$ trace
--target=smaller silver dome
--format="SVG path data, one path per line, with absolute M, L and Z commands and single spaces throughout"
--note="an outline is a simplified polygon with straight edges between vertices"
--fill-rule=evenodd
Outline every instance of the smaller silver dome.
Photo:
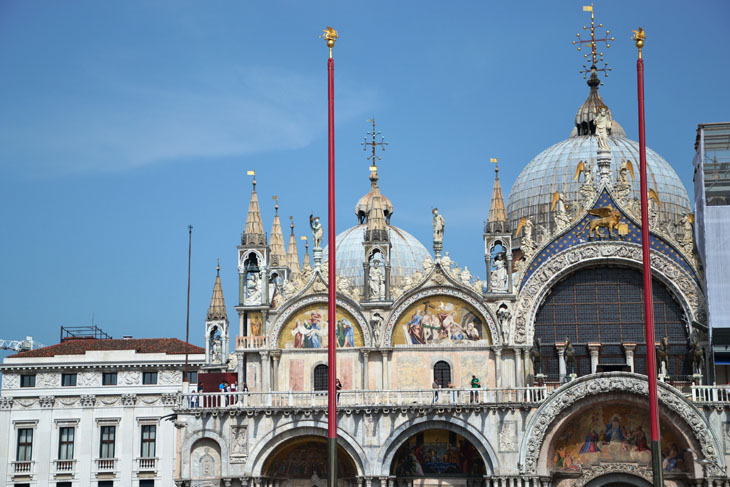
M 400 285 L 405 278 L 421 270 L 423 261 L 431 257 L 430 253 L 414 236 L 403 230 L 391 225 L 387 225 L 392 246 L 391 251 L 391 282 L 395 285 Z M 364 249 L 362 244 L 364 233 L 367 228 L 367 224 L 360 224 L 340 233 L 336 238 L 336 275 L 352 279 L 356 285 L 363 286 L 364 272 L 363 266 L 364 258 Z M 328 247 L 324 247 L 323 258 L 328 260 Z

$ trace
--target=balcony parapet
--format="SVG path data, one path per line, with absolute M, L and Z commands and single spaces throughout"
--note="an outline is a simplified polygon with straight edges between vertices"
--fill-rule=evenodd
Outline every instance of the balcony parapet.
M 690 400 L 698 405 L 704 405 L 716 407 L 730 406 L 730 385 L 692 385 L 690 388 Z
M 54 475 L 63 475 L 74 474 L 75 470 L 76 459 L 54 459 L 53 462 L 53 471 Z
M 146 471 L 144 472 L 152 471 L 156 471 L 157 467 L 158 457 L 139 457 L 135 459 L 137 466 L 137 471 L 139 472 Z
M 236 336 L 236 350 L 257 349 L 264 349 L 268 348 L 268 336 Z
M 439 389 L 395 390 L 365 390 L 341 391 L 338 395 L 338 408 L 345 410 L 361 409 L 418 408 L 441 408 L 528 407 L 540 404 L 546 399 L 548 392 L 545 386 L 540 387 Z M 224 410 L 292 410 L 317 409 L 326 410 L 328 395 L 326 391 L 286 391 L 280 392 L 190 393 L 179 395 L 176 410 L 187 412 L 212 412 Z
M 13 477 L 32 477 L 34 472 L 34 467 L 35 461 L 11 461 Z

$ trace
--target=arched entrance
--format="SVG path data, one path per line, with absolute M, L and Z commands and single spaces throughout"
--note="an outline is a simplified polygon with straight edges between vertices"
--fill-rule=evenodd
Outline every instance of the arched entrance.
M 585 487 L 651 487 L 651 483 L 642 478 L 633 475 L 621 473 L 616 473 L 612 474 L 604 475 L 594 479 L 587 483 Z
M 327 438 L 311 435 L 305 435 L 292 438 L 277 447 L 265 461 L 262 471 L 264 476 L 273 479 L 302 480 L 301 485 L 308 487 L 318 484 L 317 479 L 327 479 Z M 356 478 L 357 470 L 354 461 L 342 446 L 338 445 L 337 459 L 338 463 L 338 479 L 342 481 L 350 481 Z M 300 484 L 295 482 L 290 484 L 295 487 Z
M 486 473 L 486 468 L 483 460 L 477 448 L 469 441 L 459 434 L 445 429 L 428 429 L 419 432 L 412 436 L 399 447 L 394 456 L 390 468 L 390 474 L 395 476 L 399 479 L 450 479 L 452 485 L 459 484 L 453 480 L 464 479 L 464 485 L 469 478 L 482 478 Z

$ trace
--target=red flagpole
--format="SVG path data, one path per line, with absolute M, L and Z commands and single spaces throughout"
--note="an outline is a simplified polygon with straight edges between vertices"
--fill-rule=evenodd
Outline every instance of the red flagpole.
M 650 257 L 650 241 L 648 211 L 648 193 L 646 159 L 645 127 L 644 110 L 644 65 L 641 50 L 644 44 L 644 32 L 640 27 L 634 39 L 639 50 L 637 63 L 638 113 L 639 135 L 640 163 L 641 225 L 642 243 L 645 326 L 647 354 L 647 363 L 646 370 L 648 378 L 650 410 L 653 483 L 654 487 L 663 487 L 663 471 L 660 444 L 660 432 L 658 412 L 657 367 L 655 353 L 655 337 L 653 307 L 652 276 Z
M 334 106 L 334 61 L 332 55 L 332 49 L 337 36 L 336 31 L 328 27 L 325 36 L 329 48 L 328 71 L 328 210 L 328 246 L 329 250 L 328 261 L 328 400 L 328 487 L 337 487 L 337 398 L 336 377 L 336 258 L 335 201 Z

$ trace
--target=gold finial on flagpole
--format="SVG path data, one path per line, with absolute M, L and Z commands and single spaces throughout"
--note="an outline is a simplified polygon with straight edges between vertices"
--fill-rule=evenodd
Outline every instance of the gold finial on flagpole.
M 639 51 L 638 56 L 641 60 L 642 56 L 642 49 L 644 46 L 646 36 L 644 31 L 642 27 L 638 27 L 638 30 L 633 30 L 634 34 L 632 38 L 635 42 L 635 44 Z
M 333 28 L 328 26 L 323 30 L 324 34 L 319 37 L 326 39 L 329 50 L 329 57 L 332 58 L 332 50 L 335 44 L 335 41 L 339 38 L 338 32 Z

